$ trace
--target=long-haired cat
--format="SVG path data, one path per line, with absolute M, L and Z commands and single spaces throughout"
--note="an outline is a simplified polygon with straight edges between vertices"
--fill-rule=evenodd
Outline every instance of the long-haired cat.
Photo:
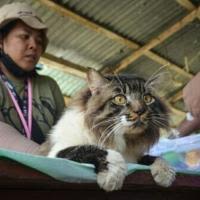
M 53 128 L 47 142 L 50 146 L 49 157 L 60 157 L 65 158 L 79 162 L 94 164 L 97 175 L 97 182 L 101 188 L 107 191 L 117 190 L 121 188 L 127 171 L 126 162 L 130 162 L 137 163 L 143 160 L 143 157 L 150 147 L 158 141 L 159 137 L 159 133 L 161 128 L 167 129 L 169 125 L 168 118 L 168 110 L 164 103 L 157 97 L 154 90 L 155 76 L 146 81 L 139 77 L 131 75 L 114 75 L 104 76 L 94 70 L 90 70 L 87 75 L 88 84 L 88 88 L 78 94 L 73 100 L 72 104 L 64 113 L 58 122 Z M 155 181 L 160 185 L 167 187 L 172 183 L 175 178 L 175 171 L 163 160 L 157 157 L 151 166 L 151 172 Z

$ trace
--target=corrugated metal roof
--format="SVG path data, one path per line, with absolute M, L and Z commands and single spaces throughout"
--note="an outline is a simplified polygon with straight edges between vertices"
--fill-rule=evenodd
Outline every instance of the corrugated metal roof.
M 84 87 L 85 87 L 86 81 L 82 79 L 72 75 L 64 73 L 64 72 L 57 70 L 53 69 L 43 65 L 42 68 L 42 70 L 38 70 L 38 73 L 44 75 L 50 76 L 51 77 L 55 80 L 56 80 L 60 87 L 64 95 L 68 96 L 72 96 L 77 92 Z
M 64 1 L 65 3 L 64 6 L 73 10 L 80 14 L 85 16 L 94 21 L 107 27 L 111 30 L 115 31 L 135 40 L 142 43 L 146 42 L 168 27 L 174 23 L 188 12 L 180 6 L 176 1 L 172 0 L 158 0 L 149 0 L 151 1 L 143 0 L 123 0 L 125 1 L 117 0 L 112 1 L 110 0 L 103 0 L 105 1 L 97 0 L 91 0 L 77 1 L 71 0 L 69 1 Z
M 156 47 L 155 51 L 179 65 L 184 67 L 186 64 L 187 61 L 188 63 L 189 69 L 190 69 L 192 73 L 197 73 L 200 69 L 200 64 L 199 66 L 200 60 L 200 22 L 199 20 L 195 20 L 187 26 L 183 28 L 183 29 L 176 33 L 164 42 Z

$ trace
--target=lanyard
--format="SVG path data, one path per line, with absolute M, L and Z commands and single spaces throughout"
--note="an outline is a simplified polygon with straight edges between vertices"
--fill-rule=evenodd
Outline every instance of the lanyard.
M 29 78 L 25 81 L 25 85 L 24 94 L 23 100 L 21 100 L 19 96 L 18 96 L 14 86 L 13 85 L 1 71 L 0 72 L 0 76 L 4 84 L 7 89 L 10 96 L 17 112 L 24 128 L 27 138 L 31 139 L 32 123 L 32 88 L 31 81 Z M 20 103 L 22 104 L 20 108 Z

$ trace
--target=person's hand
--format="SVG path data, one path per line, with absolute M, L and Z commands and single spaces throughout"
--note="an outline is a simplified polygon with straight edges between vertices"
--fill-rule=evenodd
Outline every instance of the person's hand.
M 183 90 L 183 96 L 184 102 L 188 111 L 191 112 L 192 116 L 200 118 L 200 71 L 185 87 Z

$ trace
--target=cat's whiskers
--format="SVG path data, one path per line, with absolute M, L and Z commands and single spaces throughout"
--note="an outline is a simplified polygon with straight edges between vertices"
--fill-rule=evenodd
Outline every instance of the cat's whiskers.
M 164 117 L 154 116 L 150 116 L 152 117 L 147 117 L 144 119 L 153 120 L 154 119 L 162 121 L 166 121 L 166 118 Z
M 115 135 L 122 135 L 121 127 L 122 129 L 123 125 L 120 123 L 116 125 L 118 125 L 118 126 L 114 127 L 115 131 L 114 129 Z
M 98 141 L 98 144 L 101 144 L 101 141 L 104 137 L 105 136 L 107 135 L 107 130 L 108 132 L 111 128 L 112 130 L 112 127 L 116 124 L 113 123 L 111 124 L 107 127 L 106 128 L 101 134 L 101 135 Z
M 168 120 L 168 116 L 151 116 L 148 118 L 153 119 L 162 120 L 166 121 L 167 118 Z
M 156 128 L 160 127 L 164 128 L 165 126 L 167 129 L 168 126 L 157 124 L 156 122 L 152 122 L 151 124 L 153 128 L 154 126 Z
M 91 133 L 95 128 L 96 128 L 101 125 L 103 125 L 109 122 L 113 122 L 113 119 L 108 119 L 110 120 L 105 120 L 98 123 L 97 123 L 90 128 Z M 93 124 L 95 123 L 94 121 Z
M 166 125 L 166 116 L 168 117 L 168 115 L 165 115 L 163 113 L 163 116 L 160 116 L 160 114 L 151 114 L 148 116 L 144 118 L 149 121 L 154 127 L 164 127 L 168 128 L 168 122 Z
M 111 124 L 102 132 L 100 137 L 98 141 L 98 144 L 100 144 L 100 147 L 102 142 L 100 141 L 103 141 L 106 136 L 107 138 L 108 133 L 110 132 L 110 128 L 112 130 L 114 126 L 118 124 L 119 122 L 119 118 L 117 117 L 115 117 L 115 122 L 114 120 L 112 124 Z M 109 132 L 107 132 L 108 130 Z
M 90 131 L 92 131 L 96 128 L 101 125 L 103 125 L 109 122 L 114 122 L 112 121 L 118 120 L 118 117 L 110 117 L 106 118 L 102 121 L 99 122 L 94 125 L 95 122 L 93 122 L 93 124 L 91 128 L 90 127 Z
M 166 128 L 169 126 L 165 123 L 160 121 L 160 120 L 155 119 L 150 122 L 156 126 L 157 127 L 161 127 L 159 126 L 163 127 L 167 127 Z
M 110 125 L 102 132 L 100 137 L 98 141 L 98 145 L 101 146 L 102 146 L 102 142 L 100 141 L 104 141 L 104 139 L 106 136 L 107 138 L 107 136 L 109 132 L 107 134 L 107 130 L 111 130 L 109 129 L 113 130 L 112 129 L 118 122 L 117 121 L 115 122 Z M 105 137 L 104 137 L 104 136 L 105 136 Z
M 147 80 L 144 86 L 147 87 L 148 87 L 149 83 L 150 83 L 154 80 L 156 80 L 160 75 L 161 77 L 161 73 L 163 75 L 165 73 L 170 73 L 168 72 L 163 72 L 161 71 L 162 69 L 167 67 L 168 65 L 169 67 L 169 63 L 166 64 L 162 66 L 151 75 Z
M 159 113 L 151 113 L 148 115 L 155 116 L 165 116 L 163 117 L 169 116 L 169 114 Z
M 156 81 L 159 77 L 164 75 L 165 74 L 169 74 L 169 72 L 160 72 L 159 74 L 155 75 L 152 79 L 148 80 L 145 84 L 145 88 L 148 88 L 149 87 L 149 83 L 150 84 L 154 81 Z
M 147 117 L 146 119 L 150 121 L 157 120 L 155 121 L 160 121 L 161 123 L 166 121 L 166 118 L 162 117 Z
M 152 127 L 157 128 L 157 125 L 152 121 L 149 122 L 149 123 Z
M 101 138 L 102 140 L 103 141 L 99 140 L 100 145 L 99 143 L 100 148 L 101 147 L 104 147 L 104 144 L 108 138 L 109 138 L 113 131 L 113 129 L 112 129 L 106 134 L 103 135 L 106 136 Z
M 157 118 L 161 119 L 165 119 L 165 121 L 167 117 L 168 119 L 169 115 L 165 114 L 154 114 L 152 113 L 147 116 L 150 118 L 155 118 L 159 119 Z
M 116 123 L 113 129 L 109 132 L 108 133 L 107 135 L 106 133 L 106 138 L 105 136 L 103 140 L 100 145 L 102 148 L 103 146 L 106 141 L 106 139 L 107 141 L 112 134 L 115 135 L 112 133 L 116 133 L 116 130 L 120 128 L 121 128 L 121 124 L 120 123 Z

